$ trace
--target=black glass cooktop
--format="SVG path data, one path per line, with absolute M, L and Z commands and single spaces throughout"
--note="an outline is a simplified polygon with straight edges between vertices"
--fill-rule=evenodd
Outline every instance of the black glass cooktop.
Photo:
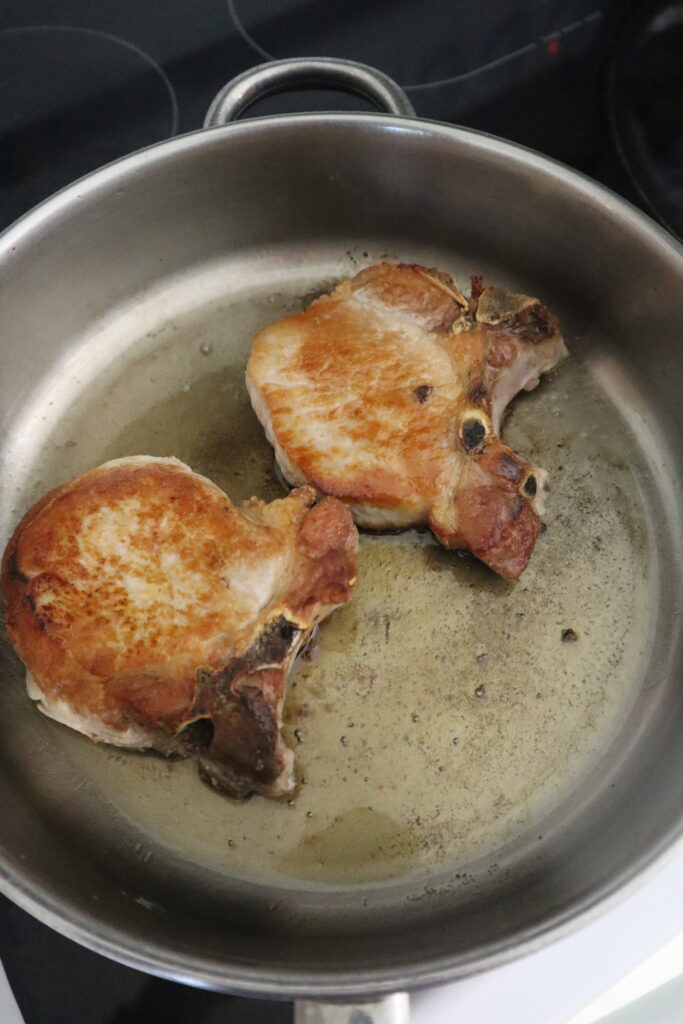
M 680 3 L 661 1 L 628 5 L 615 0 L 529 0 L 524 5 L 497 0 L 476 4 L 464 0 L 147 0 L 4 0 L 0 7 L 0 229 L 6 226 L 50 194 L 89 171 L 144 146 L 200 127 L 211 99 L 227 80 L 254 64 L 274 58 L 308 55 L 343 56 L 378 66 L 405 87 L 419 116 L 470 126 L 534 147 L 602 181 L 683 235 L 682 63 L 683 16 Z M 152 1024 L 170 1021 L 271 1023 L 291 1020 L 291 1006 L 226 997 L 147 977 L 78 947 L 0 898 L 0 954 L 27 1024 Z M 274 97 L 254 108 L 252 115 L 310 108 L 311 94 Z M 354 109 L 358 102 L 347 97 L 315 94 L 315 102 L 330 109 Z
M 672 31 L 665 16 L 649 45 L 639 43 L 642 27 L 619 48 L 608 102 L 625 109 L 626 127 L 606 116 L 605 72 L 624 16 L 616 0 L 534 0 L 521 6 L 498 0 L 476 5 L 460 0 L 194 0 L 100 0 L 5 0 L 0 7 L 0 226 L 4 227 L 54 191 L 92 169 L 146 145 L 200 127 L 211 98 L 228 79 L 254 64 L 273 58 L 310 54 L 348 57 L 378 66 L 398 81 L 410 95 L 419 116 L 467 125 L 523 143 L 577 167 L 645 205 L 646 184 L 631 184 L 632 168 L 625 170 L 611 131 L 637 137 L 642 111 L 628 99 L 640 96 L 658 116 L 655 128 L 675 151 L 673 79 L 681 74 L 673 53 L 662 57 Z M 254 114 L 303 108 L 311 96 L 270 98 Z M 652 104 L 652 92 L 665 87 L 669 113 Z M 323 104 L 334 107 L 355 105 L 348 97 L 334 96 Z M 651 61 L 660 69 L 647 78 Z

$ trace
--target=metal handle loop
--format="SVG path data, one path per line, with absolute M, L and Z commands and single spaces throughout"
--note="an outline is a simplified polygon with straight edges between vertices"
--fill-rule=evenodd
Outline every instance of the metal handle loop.
M 249 69 L 229 82 L 214 99 L 205 118 L 204 127 L 209 128 L 223 125 L 235 120 L 256 101 L 267 96 L 295 89 L 331 87 L 358 94 L 375 103 L 381 111 L 399 116 L 415 116 L 415 111 L 408 97 L 394 81 L 382 72 L 361 63 L 334 58 L 295 58 L 266 63 Z

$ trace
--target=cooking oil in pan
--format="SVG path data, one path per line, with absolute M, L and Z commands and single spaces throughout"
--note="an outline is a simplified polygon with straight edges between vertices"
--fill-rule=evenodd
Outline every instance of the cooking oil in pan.
M 471 558 L 443 550 L 428 533 L 362 536 L 358 585 L 350 603 L 325 622 L 293 673 L 286 706 L 285 734 L 296 754 L 298 786 L 291 799 L 235 802 L 203 786 L 192 763 L 169 763 L 158 757 L 97 746 L 53 723 L 44 723 L 70 765 L 146 850 L 161 847 L 215 870 L 247 878 L 353 884 L 465 867 L 536 829 L 591 773 L 600 772 L 600 758 L 618 735 L 641 683 L 652 604 L 648 599 L 656 567 L 646 532 L 643 492 L 650 473 L 630 434 L 579 358 L 573 356 L 532 394 L 518 399 L 505 428 L 505 440 L 551 473 L 545 532 L 521 581 L 507 583 Z M 123 358 L 98 376 L 50 429 L 51 439 L 34 474 L 28 501 L 55 483 L 107 459 L 129 454 L 176 455 L 226 489 L 235 502 L 256 494 L 269 500 L 282 493 L 269 448 L 244 392 L 243 373 L 251 330 L 293 308 L 285 296 L 278 304 L 253 294 L 240 309 L 214 303 L 141 340 L 135 360 Z M 226 321 L 241 342 L 226 348 Z

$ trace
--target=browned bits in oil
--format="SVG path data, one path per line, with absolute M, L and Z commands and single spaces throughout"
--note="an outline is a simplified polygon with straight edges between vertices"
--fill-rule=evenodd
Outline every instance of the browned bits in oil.
M 486 690 L 483 684 L 477 687 L 474 692 L 476 697 L 481 698 L 485 697 Z
M 418 713 L 413 713 L 411 716 L 411 720 L 415 723 L 419 723 L 420 721 L 420 717 Z
M 566 628 L 562 630 L 561 636 L 562 642 L 574 642 L 578 640 L 578 635 L 576 631 L 572 628 Z
M 344 735 L 340 737 L 340 741 L 343 746 L 348 746 L 348 737 Z

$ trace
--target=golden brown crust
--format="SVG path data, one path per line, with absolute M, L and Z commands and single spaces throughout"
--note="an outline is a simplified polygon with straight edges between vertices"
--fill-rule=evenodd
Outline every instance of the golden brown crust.
M 474 280 L 471 300 L 464 298 L 453 278 L 437 270 L 406 264 L 380 264 L 365 269 L 302 312 L 269 325 L 255 337 L 246 373 L 253 404 L 269 435 L 284 473 L 292 483 L 306 483 L 349 504 L 362 526 L 392 528 L 429 524 L 444 545 L 469 548 L 499 573 L 516 578 L 526 565 L 538 533 L 543 473 L 538 471 L 539 487 L 533 495 L 514 489 L 535 469 L 500 443 L 496 433 L 503 408 L 520 387 L 534 387 L 539 375 L 552 367 L 565 351 L 555 318 L 536 299 L 484 285 L 481 279 Z M 472 524 L 471 509 L 485 506 L 466 493 L 490 486 L 488 507 L 514 506 L 518 497 L 526 510 L 509 519 L 504 545 L 494 528 L 487 537 Z
M 313 489 L 302 488 L 268 506 L 254 498 L 237 510 L 222 491 L 175 460 L 137 458 L 106 464 L 50 492 L 25 515 L 10 541 L 3 558 L 2 591 L 7 604 L 7 632 L 49 704 L 57 701 L 75 715 L 98 720 L 116 735 L 132 727 L 168 738 L 203 713 L 197 709 L 199 679 L 218 674 L 256 648 L 272 620 L 285 617 L 296 625 L 296 637 L 267 675 L 259 674 L 262 666 L 251 657 L 247 674 L 264 685 L 248 704 L 269 711 L 272 726 L 265 741 L 271 752 L 271 774 L 246 775 L 241 785 L 267 792 L 285 766 L 279 736 L 279 716 L 289 664 L 304 635 L 337 604 L 347 601 L 356 572 L 357 535 L 347 508 L 330 498 L 316 507 Z M 233 674 L 236 687 L 244 671 Z

